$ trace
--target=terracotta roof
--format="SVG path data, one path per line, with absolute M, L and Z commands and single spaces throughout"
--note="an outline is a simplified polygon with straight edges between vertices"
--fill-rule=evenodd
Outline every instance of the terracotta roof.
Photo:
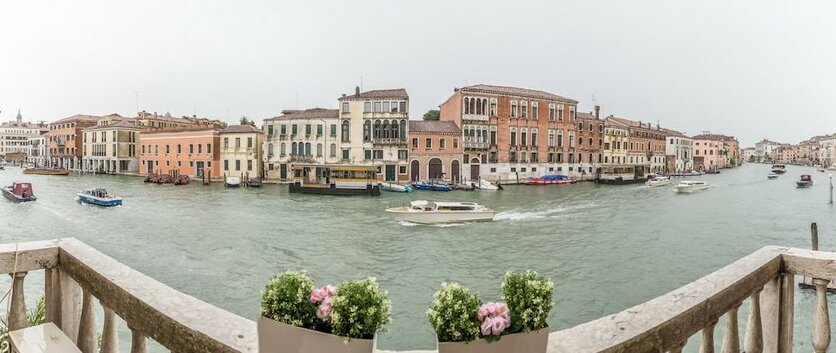
M 74 115 L 69 117 L 57 120 L 50 123 L 50 125 L 76 121 L 80 121 L 95 122 L 97 121 L 102 117 L 98 116 L 87 115 L 77 114 L 79 115 Z
M 674 130 L 670 129 L 663 129 L 665 128 L 661 129 L 666 133 L 666 136 L 682 137 L 687 138 L 691 138 L 679 131 Z
M 362 99 L 385 99 L 389 98 L 394 99 L 407 99 L 409 98 L 406 90 L 402 88 L 396 89 L 372 90 L 364 92 L 354 93 L 356 94 L 344 96 L 339 98 L 339 100 Z
M 593 119 L 594 121 L 595 117 L 594 114 L 590 113 L 587 113 L 580 112 L 576 113 L 576 118 L 583 119 Z
M 452 133 L 461 134 L 461 130 L 454 122 L 450 121 L 420 120 L 410 120 L 408 123 L 410 133 L 414 132 L 419 133 Z
M 554 94 L 542 91 L 530 89 L 514 87 L 479 84 L 479 85 L 468 86 L 460 89 L 463 92 L 482 93 L 502 95 L 508 95 L 539 99 L 551 100 L 569 103 L 578 104 L 576 100 L 564 97 Z
M 126 119 L 116 119 L 114 123 L 107 125 L 99 125 L 93 126 L 83 129 L 84 131 L 91 130 L 102 130 L 109 129 L 114 127 L 129 128 L 134 128 L 139 129 L 136 123 L 133 119 Z
M 219 132 L 223 133 L 262 133 L 261 130 L 252 125 L 230 125 Z
M 312 109 L 300 110 L 283 110 L 281 116 L 265 119 L 263 121 L 289 120 L 294 119 L 337 119 L 339 112 L 337 109 L 311 108 Z
M 692 139 L 707 140 L 723 141 L 726 140 L 735 140 L 735 138 L 731 136 L 729 136 L 718 134 L 701 134 L 699 135 L 693 136 Z

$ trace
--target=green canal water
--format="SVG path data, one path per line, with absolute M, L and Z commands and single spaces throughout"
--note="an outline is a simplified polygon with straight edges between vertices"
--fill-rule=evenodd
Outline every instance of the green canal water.
M 510 270 L 534 269 L 554 279 L 556 304 L 548 322 L 554 331 L 620 311 L 697 279 L 765 245 L 809 247 L 809 224 L 818 221 L 822 249 L 836 249 L 836 208 L 827 205 L 827 176 L 810 168 L 792 167 L 779 180 L 767 181 L 768 165 L 753 164 L 699 178 L 713 184 L 709 190 L 688 195 L 675 194 L 672 187 L 600 186 L 589 183 L 548 187 L 508 186 L 501 192 L 418 192 L 411 194 L 384 193 L 380 198 L 354 197 L 350 198 L 288 194 L 285 185 L 266 185 L 260 189 L 224 189 L 222 185 L 203 186 L 196 184 L 181 187 L 144 184 L 140 178 L 97 175 L 73 175 L 65 177 L 23 175 L 16 167 L 0 171 L 0 185 L 16 180 L 32 181 L 39 201 L 25 204 L 0 201 L 0 243 L 75 237 L 130 266 L 174 288 L 245 317 L 257 319 L 261 288 L 274 273 L 287 269 L 306 270 L 319 284 L 374 275 L 389 292 L 393 305 L 393 321 L 378 342 L 383 349 L 434 349 L 434 336 L 424 315 L 434 292 L 443 281 L 457 281 L 479 292 L 484 300 L 498 299 L 503 274 Z M 402 205 L 413 199 L 475 201 L 497 209 L 496 222 L 447 226 L 421 226 L 399 223 L 383 211 L 388 207 Z M 74 196 L 79 189 L 102 186 L 126 199 L 124 206 L 108 209 L 79 204 Z M 809 348 L 809 319 L 813 301 L 811 292 L 796 295 L 797 346 Z M 796 189 L 794 183 L 802 173 L 812 174 L 816 185 L 808 189 Z M 42 292 L 35 278 L 26 285 L 29 301 Z M 130 340 L 125 334 L 123 346 Z

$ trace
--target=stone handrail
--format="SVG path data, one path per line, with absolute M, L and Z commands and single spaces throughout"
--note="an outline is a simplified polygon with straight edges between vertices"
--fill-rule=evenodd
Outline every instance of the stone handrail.
M 661 296 L 618 313 L 550 334 L 548 353 L 611 352 L 681 352 L 688 338 L 701 332 L 701 353 L 714 352 L 714 327 L 724 316 L 728 323 L 723 333 L 722 353 L 792 352 L 795 275 L 811 277 L 817 291 L 812 330 L 812 346 L 816 352 L 825 352 L 830 344 L 829 316 L 825 294 L 830 279 L 836 277 L 836 253 L 777 247 L 765 247 L 702 278 Z M 118 353 L 115 330 L 117 316 L 125 320 L 132 333 L 132 353 L 145 353 L 145 337 L 150 337 L 173 352 L 258 352 L 256 326 L 253 321 L 228 312 L 171 288 L 128 267 L 75 239 L 69 239 L 0 245 L 0 270 L 13 276 L 9 330 L 26 327 L 25 306 L 23 298 L 23 280 L 27 271 L 46 270 L 45 291 L 47 320 L 54 322 L 86 353 L 95 353 L 96 327 L 91 298 L 98 298 L 105 312 L 102 352 Z M 750 307 L 744 341 L 739 338 L 737 311 L 748 298 Z

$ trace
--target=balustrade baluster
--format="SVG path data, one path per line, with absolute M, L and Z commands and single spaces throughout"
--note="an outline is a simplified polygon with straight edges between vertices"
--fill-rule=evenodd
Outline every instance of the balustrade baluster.
M 747 324 L 744 348 L 746 353 L 763 353 L 763 330 L 762 326 L 760 302 L 760 295 L 763 289 L 758 289 L 751 296 L 750 310 Z
M 27 273 L 25 272 L 19 272 L 17 273 L 10 274 L 13 280 L 12 286 L 11 305 L 8 315 L 7 321 L 8 325 L 8 331 L 12 331 L 24 328 L 27 326 L 27 315 L 25 306 L 24 289 L 23 291 L 24 278 Z
M 82 307 L 78 332 L 77 344 L 82 353 L 95 353 L 97 346 L 97 336 L 94 312 L 93 311 L 93 298 L 91 293 L 87 290 L 83 290 Z
M 683 342 L 681 343 L 670 350 L 669 351 L 668 353 L 682 353 L 682 351 L 686 343 L 687 342 Z
M 814 279 L 813 282 L 816 288 L 816 304 L 812 329 L 812 341 L 813 347 L 816 353 L 825 353 L 827 350 L 830 343 L 830 336 L 829 315 L 826 296 L 827 286 L 830 281 L 825 279 Z
M 779 326 L 779 338 L 778 353 L 791 353 L 793 349 L 793 336 L 794 314 L 794 297 L 796 285 L 795 275 L 791 273 L 784 273 L 781 277 L 781 288 L 780 311 L 781 320 Z
M 132 342 L 131 349 L 130 353 L 146 353 L 146 336 L 140 332 L 140 331 L 129 326 L 132 336 Z
M 731 309 L 727 314 L 727 320 L 725 332 L 723 340 L 722 353 L 740 353 L 740 351 L 738 321 L 738 311 L 741 305 L 740 304 Z
M 702 330 L 702 340 L 700 348 L 700 353 L 714 353 L 715 349 L 714 348 L 714 332 L 715 326 L 717 322 L 716 321 L 711 323 Z
M 100 353 L 119 353 L 118 348 L 118 341 L 117 326 L 116 315 L 112 309 L 104 307 L 104 323 Z

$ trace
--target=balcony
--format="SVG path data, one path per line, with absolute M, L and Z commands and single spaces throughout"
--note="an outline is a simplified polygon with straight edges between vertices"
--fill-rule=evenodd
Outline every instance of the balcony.
M 713 352 L 716 343 L 722 342 L 723 352 L 792 352 L 794 339 L 809 340 L 815 352 L 826 352 L 830 344 L 830 322 L 826 287 L 836 275 L 836 253 L 774 246 L 767 246 L 683 287 L 618 313 L 562 330 L 550 333 L 547 353 L 621 352 L 680 352 L 692 336 L 699 335 L 689 343 L 701 345 L 701 352 Z M 256 325 L 252 320 L 238 316 L 160 283 L 73 238 L 53 240 L 0 245 L 0 271 L 13 274 L 8 322 L 10 330 L 25 328 L 27 324 L 23 287 L 29 272 L 44 270 L 44 291 L 46 320 L 53 323 L 77 344 L 82 352 L 97 352 L 96 302 L 103 306 L 104 320 L 101 345 L 103 352 L 118 352 L 117 320 L 125 321 L 131 332 L 131 352 L 144 353 L 147 339 L 151 338 L 172 352 L 207 352 L 258 353 Z M 794 335 L 796 276 L 803 276 L 814 288 L 816 300 L 799 302 L 802 312 L 811 311 L 811 335 Z M 739 332 L 739 310 L 746 305 L 745 332 Z M 715 328 L 722 318 L 723 328 L 715 341 Z M 393 332 L 389 334 L 410 334 L 406 332 Z
M 374 138 L 373 140 L 373 144 L 380 145 L 406 145 L 407 143 L 405 137 L 404 139 L 398 138 Z
M 489 144 L 488 142 L 487 142 L 486 142 L 464 141 L 463 144 L 465 149 L 488 149 L 490 145 Z
M 292 162 L 298 162 L 311 163 L 315 162 L 313 155 L 290 155 L 289 161 Z
M 487 115 L 466 114 L 465 114 L 462 115 L 462 120 L 465 121 L 489 121 L 489 116 Z

